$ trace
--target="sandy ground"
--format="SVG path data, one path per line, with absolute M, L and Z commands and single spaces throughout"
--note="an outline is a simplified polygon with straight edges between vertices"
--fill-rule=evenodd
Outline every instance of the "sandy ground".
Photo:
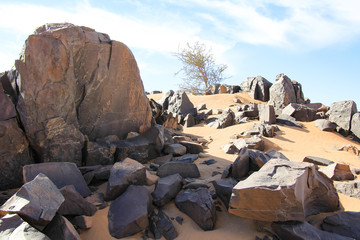
M 264 138 L 265 142 L 266 151 L 274 149 L 281 152 L 292 161 L 302 161 L 307 155 L 325 158 L 336 162 L 347 163 L 353 167 L 360 168 L 360 159 L 351 152 L 338 151 L 335 149 L 350 143 L 360 149 L 360 144 L 357 143 L 336 133 L 327 132 L 323 132 L 316 127 L 314 122 L 304 123 L 303 129 L 293 127 L 283 126 L 279 126 L 280 130 L 274 138 Z M 179 216 L 184 218 L 182 225 L 178 224 L 174 219 L 173 223 L 179 234 L 178 239 L 200 239 L 204 237 L 207 239 L 253 239 L 257 236 L 261 237 L 265 233 L 258 232 L 254 221 L 242 218 L 228 214 L 222 205 L 222 212 L 217 211 L 217 222 L 214 230 L 206 232 L 202 230 L 186 215 L 178 210 L 173 202 L 165 206 L 164 211 L 172 218 Z M 236 159 L 236 155 L 225 154 L 220 147 L 229 142 L 231 135 L 250 129 L 256 121 L 252 121 L 249 123 L 236 125 L 222 129 L 215 129 L 202 124 L 189 128 L 184 128 L 182 132 L 190 135 L 213 140 L 204 151 L 208 156 L 205 158 L 199 158 L 196 162 L 199 168 L 201 175 L 200 179 L 210 181 L 220 177 L 220 175 L 212 176 L 212 172 L 217 171 L 222 172 L 223 168 L 229 165 Z M 224 109 L 230 106 L 237 105 L 233 101 L 234 98 L 238 98 L 244 103 L 254 102 L 247 93 L 240 93 L 238 94 L 225 94 L 205 96 L 188 96 L 195 106 L 201 103 L 206 103 L 208 109 Z M 116 239 L 111 237 L 108 231 L 107 217 L 108 207 L 100 210 L 94 216 L 92 228 L 81 233 L 81 238 L 90 240 L 101 239 L 105 240 L 110 239 Z M 349 211 L 360 211 L 360 200 L 339 194 L 343 209 Z M 320 224 L 322 218 L 327 214 L 311 217 L 307 220 Z M 209 159 L 215 159 L 216 163 L 208 166 L 200 163 Z M 129 237 L 124 239 L 141 239 L 142 233 Z M 161 98 L 162 94 L 157 94 L 148 96 L 156 100 Z

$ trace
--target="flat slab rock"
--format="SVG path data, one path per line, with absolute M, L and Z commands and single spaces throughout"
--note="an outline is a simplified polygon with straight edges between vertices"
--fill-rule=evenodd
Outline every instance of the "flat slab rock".
M 317 171 L 315 165 L 308 163 L 301 163 L 288 161 L 280 159 L 272 159 L 265 164 L 259 171 L 252 174 L 245 180 L 240 182 L 234 186 L 230 202 L 229 212 L 235 215 L 246 218 L 269 222 L 276 221 L 304 221 L 307 216 L 323 212 L 329 212 L 337 210 L 339 206 L 339 198 L 331 180 Z
M 200 177 L 200 173 L 198 168 L 196 164 L 192 163 L 176 162 L 167 162 L 159 167 L 157 174 L 160 178 L 164 177 L 178 173 L 179 174 L 184 178 L 198 178 Z
M 48 177 L 41 173 L 35 178 L 35 179 L 25 184 L 6 202 L 0 207 L 0 216 L 10 213 L 16 213 L 27 220 L 29 222 L 35 225 L 45 226 L 47 224 L 52 220 L 61 205 L 64 201 L 64 197 L 57 188 Z
M 30 240 L 50 240 L 50 238 L 46 236 L 46 235 L 34 228 L 26 222 L 16 214 L 7 214 L 7 215 L 0 219 L 0 239 L 7 240 L 13 239 Z
M 303 162 L 313 163 L 314 164 L 322 166 L 329 166 L 329 165 L 334 163 L 333 161 L 326 159 L 318 157 L 310 156 L 306 156 L 303 160 Z
M 75 163 L 65 162 L 52 162 L 48 163 L 44 163 L 27 165 L 23 167 L 23 177 L 25 183 L 31 181 L 40 173 L 44 173 L 59 189 L 63 187 L 68 185 L 72 185 L 75 187 L 76 191 L 80 193 L 84 197 L 90 196 L 91 192 L 86 183 L 80 171 L 77 167 Z
M 198 188 L 196 189 L 187 189 L 184 191 L 179 193 L 175 199 L 175 203 L 178 209 L 186 214 L 204 230 L 210 230 L 214 229 L 216 220 L 216 214 L 215 205 L 211 196 L 210 191 L 206 188 Z
M 322 225 L 321 226 L 324 230 L 344 236 L 355 239 L 360 239 L 360 212 L 356 212 L 344 211 L 346 212 L 341 212 L 331 216 L 327 216 L 323 221 Z
M 109 227 L 109 231 L 112 237 L 119 238 L 130 236 L 143 230 L 147 228 L 149 224 L 148 217 L 151 210 L 151 200 L 150 193 L 148 189 L 142 186 L 138 186 L 130 185 L 125 192 L 114 201 L 112 203 L 109 209 L 108 216 Z

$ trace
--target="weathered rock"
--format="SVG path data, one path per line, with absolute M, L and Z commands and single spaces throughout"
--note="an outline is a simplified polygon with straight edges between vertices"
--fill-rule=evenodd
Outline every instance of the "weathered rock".
M 203 113 L 206 115 L 212 115 L 213 114 L 213 110 L 211 109 L 207 109 L 209 110 L 205 110 Z
M 243 112 L 238 112 L 234 113 L 234 122 L 237 124 L 239 124 L 243 122 L 243 120 L 246 116 L 245 117 L 245 112 L 241 111 Z
M 80 240 L 80 236 L 79 235 L 72 224 L 64 217 L 58 214 L 56 214 L 52 221 L 48 224 L 44 230 L 44 233 L 48 236 L 53 240 Z
M 269 81 L 264 78 L 260 76 L 256 76 L 258 77 L 252 79 L 249 85 L 250 85 L 249 94 L 251 98 L 262 101 L 268 101 L 269 99 L 269 90 L 272 85 Z M 248 80 L 250 79 L 249 77 Z
M 114 156 L 116 151 L 116 147 L 114 146 L 107 147 L 99 144 L 98 143 L 89 141 L 87 144 L 86 165 L 87 166 L 102 165 L 106 165 L 113 164 L 114 162 Z
M 341 182 L 334 182 L 334 185 L 338 193 L 341 193 L 351 197 L 354 197 L 360 199 L 360 180 L 353 180 L 355 181 Z
M 258 108 L 258 104 L 254 103 L 251 103 L 247 104 L 244 108 L 244 110 L 245 116 L 250 118 L 253 119 L 257 118 L 259 114 Z
M 5 94 L 5 93 L 2 85 L 0 81 L 0 121 L 4 121 L 16 117 L 16 112 L 15 107 L 11 100 L 9 96 Z
M 130 131 L 142 132 L 150 127 L 152 114 L 148 101 L 145 95 L 137 64 L 130 50 L 122 43 L 115 41 L 111 41 L 108 35 L 96 32 L 91 28 L 77 26 L 67 23 L 61 24 L 47 24 L 40 27 L 27 40 L 21 57 L 15 64 L 19 74 L 16 82 L 20 92 L 17 108 L 29 140 L 34 147 L 42 161 L 68 161 L 81 162 L 81 150 L 83 146 L 83 134 L 87 135 L 92 142 L 97 138 L 115 134 L 122 138 Z
M 314 163 L 312 164 L 323 166 L 329 166 L 329 165 L 334 163 L 334 162 L 327 159 L 316 157 L 310 156 L 306 156 L 303 160 L 303 162 Z
M 316 114 L 316 110 L 310 108 L 303 104 L 291 103 L 285 107 L 282 111 L 282 114 L 288 115 L 294 117 L 296 121 L 310 122 L 311 121 L 315 120 Z
M 79 216 L 69 217 L 68 219 L 71 223 L 72 224 L 76 227 L 82 229 L 88 229 L 92 227 L 93 221 L 93 217 L 91 216 L 86 216 L 83 215 Z
M 315 120 L 315 124 L 320 130 L 325 131 L 330 131 L 330 132 L 335 130 L 336 128 L 336 124 L 335 124 L 328 120 L 324 119 L 317 119 L 319 120 Z
M 176 198 L 175 203 L 178 209 L 186 214 L 196 223 L 204 230 L 211 230 L 215 227 L 216 215 L 215 204 L 214 204 L 210 193 L 207 188 L 198 188 L 196 189 L 187 189 L 184 191 L 179 193 Z
M 263 139 L 259 136 L 252 136 L 254 137 L 246 138 L 244 139 L 246 143 L 247 148 L 252 149 L 254 149 L 262 151 L 265 149 L 265 144 Z
M 31 157 L 29 148 L 29 144 L 22 130 L 18 127 L 16 119 L 14 118 L 4 121 L 0 121 L 0 184 L 0 190 L 4 190 L 12 188 L 16 188 L 21 186 L 23 182 L 22 179 L 22 167 L 25 165 L 34 163 Z
M 218 129 L 221 128 L 225 128 L 234 124 L 234 120 L 235 116 L 233 111 L 229 109 L 228 109 L 222 113 L 215 121 L 209 123 L 208 126 L 213 127 Z
M 155 190 L 152 193 L 153 202 L 156 206 L 161 207 L 163 206 L 176 197 L 176 196 L 181 189 L 182 185 L 182 177 L 178 174 L 174 174 L 166 177 L 160 178 L 156 184 Z
M 61 194 L 64 196 L 65 200 L 62 204 L 58 210 L 59 215 L 76 215 L 81 216 L 79 215 L 93 216 L 97 210 L 97 208 L 92 204 L 87 201 L 78 193 L 73 185 L 68 185 L 60 189 Z
M 25 240 L 49 240 L 50 238 L 31 226 L 16 214 L 7 214 L 7 215 L 0 219 L 0 238 L 4 240 L 18 239 Z
M 130 236 L 147 228 L 149 224 L 148 216 L 151 211 L 151 200 L 150 193 L 148 189 L 142 186 L 138 186 L 130 185 L 125 192 L 121 195 L 114 201 L 112 203 L 109 209 L 108 215 L 109 229 L 110 234 L 114 237 L 119 238 Z
M 185 146 L 181 144 L 177 143 L 173 144 L 172 144 L 165 146 L 163 151 L 168 154 L 180 155 L 184 155 L 185 154 L 187 150 Z
M 173 159 L 173 155 L 171 154 L 169 154 L 167 155 L 155 158 L 153 161 L 153 163 L 158 164 L 160 166 L 165 163 L 168 162 L 169 162 Z
M 328 216 L 324 219 L 322 224 L 321 227 L 326 231 L 334 233 L 351 238 L 356 239 L 360 239 L 360 213 L 358 212 L 354 212 L 346 211 L 344 212 L 340 212 L 334 215 Z
M 272 158 L 261 151 L 257 150 L 252 150 L 250 149 L 248 150 L 249 154 L 249 159 L 250 161 L 249 166 L 249 170 L 252 171 L 257 171 L 266 163 Z
M 282 124 L 290 126 L 302 128 L 303 125 L 301 123 L 297 122 L 295 118 L 288 115 L 283 114 L 279 115 L 276 119 L 276 121 L 278 124 Z
M 273 230 L 278 236 L 281 239 L 287 239 L 306 240 L 310 239 L 315 240 L 350 240 L 350 238 L 324 231 L 322 231 L 316 228 L 310 224 L 306 222 L 285 222 L 283 223 L 273 223 L 271 226 Z
M 16 213 L 28 222 L 35 225 L 44 226 L 52 220 L 60 206 L 64 202 L 64 198 L 56 186 L 52 182 L 48 177 L 41 173 L 35 177 L 35 179 L 25 184 L 4 204 L 0 208 L 0 216 L 10 213 Z
M 195 110 L 194 106 L 189 99 L 187 95 L 184 91 L 176 91 L 169 99 L 169 104 L 167 110 L 172 113 L 183 116 L 184 117 L 188 114 L 195 115 Z
M 150 224 L 149 228 L 153 235 L 152 237 L 148 236 L 149 237 L 155 239 L 160 239 L 163 235 L 166 240 L 171 240 L 175 239 L 178 235 L 178 234 L 169 217 L 161 210 L 159 210 L 158 214 L 153 213 L 150 217 Z
M 247 218 L 263 221 L 305 221 L 305 217 L 322 212 L 328 212 L 337 210 L 339 206 L 339 198 L 333 185 L 331 180 L 321 173 L 316 170 L 315 165 L 308 163 L 300 163 L 277 159 L 272 159 L 265 164 L 259 171 L 252 174 L 245 180 L 238 183 L 233 189 L 233 193 L 230 202 L 229 212 L 235 215 Z
M 320 171 L 326 175 L 326 176 L 335 181 L 354 180 L 355 177 L 354 176 L 350 169 L 350 166 L 346 164 L 334 163 L 324 168 L 320 169 Z
M 222 146 L 222 150 L 227 154 L 236 154 L 240 151 L 239 150 L 234 144 L 226 144 Z
M 152 115 L 155 120 L 161 116 L 162 112 L 162 105 L 155 101 L 156 100 L 150 99 L 149 102 L 151 108 L 152 114 Z
M 248 175 L 249 169 L 250 160 L 249 159 L 249 153 L 247 147 L 243 147 L 240 151 L 237 158 L 236 159 L 232 165 L 232 167 L 231 176 L 238 181 Z
M 228 210 L 233 187 L 239 182 L 234 179 L 230 178 L 226 178 L 224 179 L 217 179 L 212 182 L 213 185 L 216 191 L 217 196 L 219 197 L 226 207 Z
M 201 103 L 197 106 L 197 110 L 199 111 L 207 109 L 206 104 L 205 103 Z
M 176 159 L 175 161 L 178 162 L 192 163 L 196 160 L 198 159 L 198 154 L 186 154 Z
M 271 124 L 275 123 L 276 121 L 275 111 L 273 106 L 268 104 L 259 104 L 258 106 L 259 114 L 259 118 L 260 122 L 267 122 Z
M 242 103 L 240 99 L 239 98 L 235 98 L 233 99 L 234 103 Z
M 302 85 L 298 82 L 294 80 L 292 80 L 292 84 L 294 88 L 296 99 L 296 103 L 303 104 L 307 103 L 308 100 L 308 103 L 310 103 L 310 99 L 307 98 L 307 101 L 306 100 L 304 97 L 304 95 L 302 89 Z
M 294 88 L 291 81 L 287 76 L 283 74 L 279 74 L 278 76 L 277 74 L 276 80 L 272 86 L 271 86 L 269 91 L 270 93 L 270 97 L 269 104 L 274 106 L 275 112 L 278 116 L 280 114 L 282 109 L 286 107 L 289 103 L 296 103 L 296 97 Z
M 335 123 L 342 129 L 343 129 L 345 136 L 349 133 L 351 125 L 351 121 L 352 117 L 357 111 L 356 103 L 353 101 L 339 101 L 341 102 L 336 102 L 331 104 L 330 109 L 327 113 L 329 115 L 329 119 L 330 121 Z
M 196 164 L 192 163 L 174 162 L 167 162 L 159 167 L 157 174 L 158 176 L 162 178 L 171 175 L 178 173 L 184 178 L 196 178 L 200 177 L 200 173 L 198 168 Z
M 351 127 L 351 131 L 359 140 L 360 138 L 360 113 L 356 113 L 352 116 Z
M 91 193 L 81 173 L 74 163 L 60 162 L 54 162 L 50 163 L 33 164 L 24 166 L 23 171 L 23 178 L 25 183 L 30 181 L 34 179 L 40 172 L 46 175 L 59 189 L 67 185 L 72 185 L 75 187 L 76 191 L 80 193 L 84 197 L 88 197 Z
M 174 95 L 174 91 L 173 90 L 169 90 L 171 91 L 166 92 L 158 102 L 162 107 L 162 110 L 165 111 L 167 110 L 169 105 L 169 101 L 170 97 L 172 97 Z
M 265 153 L 265 154 L 268 158 L 273 159 L 280 159 L 288 161 L 290 161 L 285 155 L 280 152 L 279 152 L 275 150 L 271 150 Z
M 109 200 L 113 200 L 122 194 L 126 189 L 129 185 L 133 184 L 138 185 L 142 185 L 146 184 L 146 170 L 145 166 L 134 160 L 128 158 L 120 162 L 116 162 L 113 166 L 110 172 L 110 177 L 108 181 L 105 199 Z
M 194 142 L 184 141 L 180 141 L 179 143 L 184 146 L 186 147 L 186 152 L 192 154 L 199 154 L 199 153 L 203 152 L 203 146 L 200 144 Z
M 279 130 L 277 127 L 273 126 L 267 122 L 261 122 L 263 123 L 253 125 L 253 129 L 257 130 L 260 134 L 262 136 L 269 137 L 273 137 L 275 136 L 275 132 Z
M 185 118 L 184 119 L 184 126 L 187 127 L 191 127 L 195 125 L 196 123 L 195 124 L 195 119 L 191 114 L 187 114 Z

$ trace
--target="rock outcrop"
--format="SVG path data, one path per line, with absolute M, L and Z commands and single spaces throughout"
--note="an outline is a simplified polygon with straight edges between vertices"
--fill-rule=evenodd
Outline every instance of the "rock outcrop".
M 82 157 L 81 151 L 84 146 L 84 139 L 83 134 L 87 135 L 91 141 L 114 134 L 123 139 L 129 131 L 142 132 L 149 128 L 152 115 L 148 100 L 145 95 L 137 64 L 131 52 L 123 43 L 110 40 L 108 35 L 96 32 L 92 29 L 65 23 L 63 24 L 47 24 L 40 27 L 27 39 L 20 59 L 16 61 L 16 68 L 19 73 L 16 80 L 19 91 L 17 109 L 28 139 L 42 161 L 72 161 L 80 165 Z
M 339 101 L 341 102 L 336 102 L 331 104 L 330 109 L 327 113 L 329 116 L 329 120 L 337 124 L 337 126 L 341 128 L 343 132 L 346 136 L 349 132 L 351 127 L 351 123 L 352 117 L 357 111 L 357 107 L 355 102 L 353 101 Z
M 245 80 L 246 82 L 247 83 L 242 83 L 242 86 L 244 86 L 244 91 L 245 89 L 248 91 L 251 98 L 262 101 L 268 101 L 269 99 L 269 90 L 272 85 L 270 82 L 261 76 L 256 76 L 258 77 L 249 77 Z
M 233 189 L 233 193 L 230 202 L 229 212 L 235 215 L 247 218 L 263 221 L 305 221 L 305 217 L 322 212 L 329 212 L 337 210 L 339 206 L 339 198 L 333 185 L 331 180 L 321 173 L 317 171 L 315 165 L 308 163 L 299 163 L 278 159 L 274 159 L 267 162 L 259 171 L 252 174 L 245 180 L 238 183 Z

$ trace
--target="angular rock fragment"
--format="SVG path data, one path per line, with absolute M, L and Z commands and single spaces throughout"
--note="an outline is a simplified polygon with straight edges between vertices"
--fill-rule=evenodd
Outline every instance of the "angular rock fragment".
M 174 162 L 167 162 L 159 167 L 157 174 L 160 178 L 164 177 L 178 173 L 179 174 L 184 178 L 196 178 L 200 177 L 200 173 L 198 168 L 196 164 L 192 163 Z
M 82 229 L 88 229 L 92 227 L 93 221 L 93 217 L 91 216 L 86 216 L 83 215 L 79 216 L 69 217 L 69 221 L 76 227 Z
M 199 153 L 203 152 L 203 146 L 200 144 L 194 142 L 184 141 L 180 141 L 179 143 L 184 146 L 186 147 L 186 152 L 192 154 L 199 154 Z
M 215 224 L 216 220 L 216 214 L 215 205 L 208 189 L 206 188 L 199 188 L 195 189 L 187 189 L 184 191 L 179 193 L 175 199 L 175 203 L 178 209 L 186 214 L 205 231 L 214 229 Z
M 334 182 L 334 185 L 338 193 L 341 193 L 351 197 L 354 197 L 360 199 L 360 180 L 357 179 L 357 180 L 345 182 Z
M 271 124 L 274 124 L 276 121 L 275 111 L 273 106 L 268 104 L 267 105 L 263 104 L 259 104 L 258 106 L 259 114 L 259 118 L 260 122 L 267 122 Z
M 115 163 L 114 162 L 114 156 L 116 151 L 116 147 L 114 146 L 107 147 L 99 144 L 98 143 L 89 141 L 87 145 L 86 166 L 103 165 L 107 165 Z
M 276 118 L 276 122 L 280 124 L 282 124 L 290 126 L 302 128 L 303 126 L 303 125 L 295 120 L 295 118 L 288 115 L 280 114 L 282 115 L 280 115 Z
M 354 180 L 355 177 L 351 171 L 350 166 L 346 164 L 334 163 L 324 168 L 323 168 L 319 170 L 326 175 L 326 176 L 335 181 Z
M 5 93 L 2 85 L 0 81 L 0 121 L 4 121 L 16 117 L 16 112 L 15 107 L 11 100 Z
M 159 239 L 163 236 L 166 240 L 171 240 L 175 239 L 178 235 L 178 234 L 176 230 L 169 217 L 161 210 L 159 210 L 158 214 L 153 213 L 150 217 L 150 224 L 149 228 L 153 235 L 151 238 L 155 239 Z
M 183 179 L 180 174 L 174 174 L 166 177 L 160 178 L 156 184 L 155 190 L 152 193 L 153 202 L 156 206 L 161 207 L 176 197 L 176 196 L 181 189 L 182 185 L 182 179 Z
M 53 240 L 65 240 L 63 239 L 70 240 L 80 240 L 80 236 L 71 223 L 64 217 L 58 214 L 56 214 L 52 221 L 48 224 L 44 230 L 44 233 L 48 236 Z
M 346 135 L 349 133 L 351 125 L 351 121 L 352 117 L 357 111 L 357 107 L 355 102 L 353 101 L 341 101 L 339 102 L 335 102 L 331 104 L 330 109 L 327 113 L 328 116 L 330 121 L 335 123 L 345 132 L 342 132 Z
M 337 210 L 339 206 L 339 198 L 333 185 L 331 180 L 321 173 L 316 170 L 315 165 L 308 163 L 301 163 L 278 159 L 272 159 L 265 164 L 258 172 L 255 172 L 245 180 L 238 183 L 233 189 L 233 193 L 230 202 L 229 212 L 235 215 L 247 218 L 263 221 L 304 221 L 307 216 L 324 212 L 329 212 Z
M 198 159 L 198 154 L 186 154 L 180 157 L 175 160 L 177 162 L 192 163 L 196 160 Z
M 65 201 L 63 196 L 58 189 L 54 184 L 48 177 L 41 173 L 36 176 L 34 180 L 24 184 L 11 198 L 0 207 L 0 216 L 10 213 L 16 213 L 28 222 L 32 224 L 40 226 L 44 226 L 50 222 L 53 218 L 61 205 Z
M 106 194 L 105 198 L 108 200 L 113 200 L 122 194 L 126 189 L 129 185 L 133 184 L 138 185 L 142 185 L 146 184 L 146 170 L 145 166 L 134 160 L 128 158 L 120 162 L 114 164 L 110 172 L 110 175 L 107 186 Z
M 322 224 L 321 227 L 326 231 L 334 233 L 354 239 L 360 239 L 360 213 L 358 212 L 354 212 L 347 211 L 343 212 L 340 212 L 334 215 L 328 216 L 324 219 Z
M 148 216 L 152 211 L 151 206 L 151 199 L 149 190 L 142 186 L 138 186 L 130 185 L 123 194 L 118 197 L 115 201 L 113 201 L 109 209 L 108 216 L 109 227 L 109 231 L 112 236 L 116 238 L 120 238 L 132 235 L 146 229 L 149 225 Z
M 225 128 L 234 124 L 234 122 L 235 116 L 233 111 L 229 109 L 225 110 L 224 111 L 215 121 L 209 123 L 208 126 L 213 127 L 218 129 L 221 128 Z
M 320 130 L 325 131 L 330 131 L 330 132 L 335 130 L 336 128 L 336 124 L 335 124 L 328 120 L 324 119 L 319 119 L 315 121 L 316 128 L 317 126 Z
M 46 175 L 59 189 L 67 185 L 72 185 L 75 187 L 76 191 L 80 193 L 84 197 L 88 197 L 91 193 L 81 173 L 74 163 L 64 162 L 52 162 L 50 163 L 33 164 L 24 166 L 23 170 L 23 174 L 24 182 L 28 182 L 32 180 L 40 173 L 42 173 Z
M 232 165 L 232 167 L 231 176 L 238 181 L 248 175 L 250 162 L 249 157 L 249 153 L 247 148 L 245 147 L 241 149 L 238 155 L 238 156 Z
M 175 144 L 172 144 L 165 146 L 163 151 L 168 154 L 180 155 L 184 155 L 185 154 L 187 150 L 185 146 L 181 144 L 177 143 L 173 143 Z
M 285 107 L 282 111 L 283 116 L 284 115 L 288 115 L 294 117 L 296 121 L 310 122 L 311 121 L 315 120 L 316 112 L 317 111 L 311 108 L 310 108 L 303 104 L 290 103 L 290 104 Z
M 217 179 L 212 182 L 216 191 L 217 196 L 219 197 L 226 207 L 228 210 L 233 187 L 238 183 L 238 181 L 232 178 L 227 178 L 223 179 Z
M 276 76 L 276 80 L 269 90 L 270 95 L 269 104 L 273 105 L 276 113 L 278 116 L 282 110 L 283 109 L 290 103 L 296 103 L 296 97 L 294 88 L 291 81 L 287 76 L 283 74 L 280 74 Z
M 303 162 L 314 163 L 312 164 L 323 166 L 329 166 L 329 165 L 334 163 L 334 162 L 327 159 L 316 157 L 310 156 L 306 156 L 303 160 Z

